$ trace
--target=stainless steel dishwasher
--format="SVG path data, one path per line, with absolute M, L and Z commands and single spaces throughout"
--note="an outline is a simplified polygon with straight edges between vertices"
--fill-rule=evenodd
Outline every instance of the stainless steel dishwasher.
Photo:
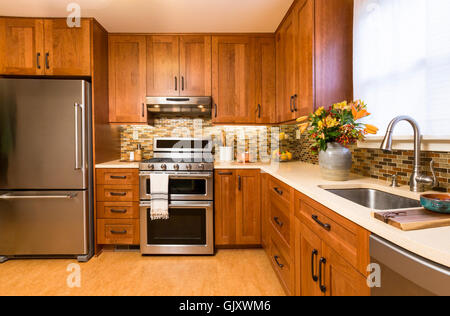
M 380 265 L 381 271 L 381 287 L 372 289 L 371 296 L 450 296 L 450 268 L 440 265 L 418 256 L 389 242 L 382 238 L 375 235 L 370 236 L 370 248 L 371 262 Z

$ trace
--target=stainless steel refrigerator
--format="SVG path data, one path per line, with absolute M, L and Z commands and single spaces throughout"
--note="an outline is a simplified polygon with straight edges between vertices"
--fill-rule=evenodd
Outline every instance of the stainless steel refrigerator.
M 15 258 L 41 257 L 58 258 L 76 258 L 80 261 L 86 261 L 91 258 L 93 250 L 93 186 L 91 106 L 91 88 L 89 82 L 82 80 L 29 79 L 12 79 L 2 78 L 0 82 L 0 262 Z

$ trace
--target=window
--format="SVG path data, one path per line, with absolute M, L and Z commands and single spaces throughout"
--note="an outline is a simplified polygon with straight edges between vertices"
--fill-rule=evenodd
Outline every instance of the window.
M 355 0 L 354 63 L 355 97 L 362 99 L 367 103 L 372 114 L 366 121 L 380 128 L 380 135 L 384 135 L 389 122 L 398 115 L 410 115 L 419 122 L 423 135 L 446 139 L 450 139 L 450 0 Z M 401 123 L 395 132 L 396 136 L 412 136 L 412 128 L 406 123 Z

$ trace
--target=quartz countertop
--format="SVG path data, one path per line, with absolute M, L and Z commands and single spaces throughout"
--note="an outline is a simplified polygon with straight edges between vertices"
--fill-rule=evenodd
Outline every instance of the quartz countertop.
M 320 166 L 299 162 L 290 162 L 288 163 L 271 164 L 257 163 L 253 164 L 219 163 L 214 164 L 216 169 L 259 169 L 263 172 L 267 173 L 313 199 L 347 219 L 357 224 L 371 232 L 405 249 L 434 262 L 450 267 L 450 227 L 437 228 L 406 232 L 393 227 L 373 218 L 371 214 L 373 210 L 359 205 L 324 190 L 325 189 L 354 188 L 370 188 L 418 200 L 421 194 L 410 192 L 408 186 L 397 188 L 392 188 L 385 182 L 369 178 L 353 175 L 349 181 L 343 182 L 334 182 L 323 180 L 320 175 Z
M 347 219 L 357 224 L 371 232 L 399 246 L 431 261 L 450 267 L 450 227 L 437 228 L 406 232 L 393 227 L 373 218 L 371 214 L 374 210 L 358 205 L 323 189 L 353 188 L 370 188 L 418 200 L 420 199 L 420 193 L 409 192 L 409 187 L 392 188 L 385 182 L 365 177 L 353 175 L 349 181 L 343 182 L 335 182 L 323 180 L 320 175 L 320 166 L 299 162 L 277 163 L 251 163 L 243 164 L 234 162 L 228 163 L 219 162 L 214 164 L 216 169 L 258 169 L 274 177 L 313 199 Z M 119 160 L 96 165 L 96 168 L 122 168 L 139 169 L 139 162 L 120 162 Z

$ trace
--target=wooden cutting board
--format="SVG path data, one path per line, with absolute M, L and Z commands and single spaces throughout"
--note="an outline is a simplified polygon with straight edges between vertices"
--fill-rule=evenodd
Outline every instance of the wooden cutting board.
M 429 211 L 424 208 L 416 208 L 414 209 L 410 209 L 390 211 L 374 212 L 372 214 L 373 217 L 388 224 L 404 231 L 410 231 L 442 227 L 450 226 L 450 215 L 436 213 Z

